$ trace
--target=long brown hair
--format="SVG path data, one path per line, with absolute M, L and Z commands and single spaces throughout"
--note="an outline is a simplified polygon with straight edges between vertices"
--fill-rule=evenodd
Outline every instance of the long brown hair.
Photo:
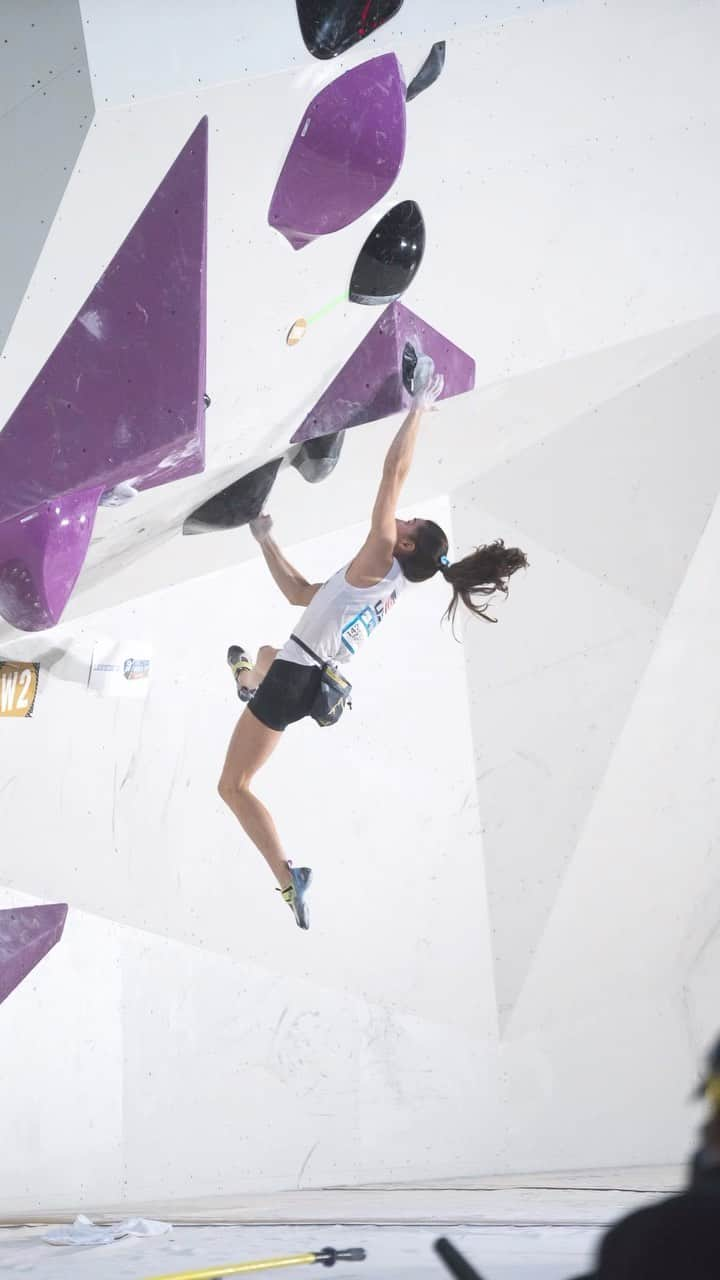
M 458 606 L 460 602 L 475 616 L 494 623 L 498 620 L 488 614 L 489 598 L 499 592 L 507 596 L 509 579 L 518 569 L 527 567 L 528 562 L 525 553 L 517 547 L 506 547 L 502 539 L 480 546 L 463 558 L 450 564 L 447 560 L 448 540 L 443 530 L 431 520 L 423 520 L 413 536 L 415 546 L 413 552 L 398 555 L 405 577 L 412 582 L 423 582 L 439 571 L 451 587 L 453 594 L 444 617 L 454 624 Z

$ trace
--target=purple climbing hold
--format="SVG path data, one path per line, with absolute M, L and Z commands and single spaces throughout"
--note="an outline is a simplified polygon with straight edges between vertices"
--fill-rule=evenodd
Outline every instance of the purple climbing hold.
M 406 136 L 405 83 L 396 55 L 390 53 L 371 59 L 348 71 L 318 93 L 307 108 L 288 153 L 272 197 L 267 221 L 287 238 L 294 249 L 301 249 L 316 237 L 333 233 L 359 218 L 387 193 L 399 173 L 404 157 Z
M 199 472 L 204 468 L 207 151 L 207 118 L 202 119 L 93 290 L 0 434 L 0 521 L 25 513 L 59 494 L 132 480 L 139 489 Z
M 293 435 L 292 443 L 301 442 L 380 419 L 410 408 L 411 396 L 406 386 L 408 359 L 407 347 L 432 357 L 438 371 L 444 375 L 445 383 L 442 400 L 473 390 L 475 383 L 475 362 L 471 357 L 399 302 L 395 302 L 385 309 L 379 319 Z
M 55 946 L 62 936 L 68 909 L 67 904 L 50 904 L 27 907 L 0 910 L 0 1004 L 13 991 L 48 952 Z
M 91 537 L 98 503 L 104 486 L 96 486 L 42 503 L 30 511 L 0 523 L 0 615 L 19 630 L 36 631 L 55 625 L 60 619 L 82 567 Z

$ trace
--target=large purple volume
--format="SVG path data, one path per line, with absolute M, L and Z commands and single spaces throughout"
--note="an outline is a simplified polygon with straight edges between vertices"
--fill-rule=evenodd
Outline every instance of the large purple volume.
M 409 343 L 416 352 L 430 355 L 445 379 L 444 399 L 472 390 L 475 384 L 475 362 L 471 357 L 399 302 L 394 302 L 384 310 L 379 319 L 293 435 L 292 443 L 301 442 L 380 419 L 409 408 L 411 396 L 403 381 L 403 355 Z
M 140 488 L 202 471 L 204 464 L 207 153 L 207 118 L 201 121 L 81 309 L 0 434 L 0 520 L 19 515 L 72 490 L 112 485 L 133 478 Z
M 284 235 L 295 249 L 302 248 L 318 236 L 335 232 L 356 220 L 385 195 L 397 177 L 404 158 L 406 136 L 405 87 L 402 71 L 394 53 L 378 56 L 345 73 L 318 93 L 306 110 L 285 161 L 272 198 L 267 221 Z
M 55 625 L 60 619 L 82 567 L 91 537 L 98 503 L 104 486 L 97 486 L 88 490 L 81 490 L 47 502 L 31 511 L 0 523 L 0 615 L 18 629 L 36 631 Z
M 7 997 L 60 939 L 63 932 L 68 909 L 66 904 L 53 904 L 0 910 L 0 1004 Z

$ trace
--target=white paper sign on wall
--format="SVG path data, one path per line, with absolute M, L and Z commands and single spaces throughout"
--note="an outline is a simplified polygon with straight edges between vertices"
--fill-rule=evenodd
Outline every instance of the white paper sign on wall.
M 148 689 L 151 671 L 152 647 L 147 641 L 113 640 L 98 640 L 94 646 L 88 686 L 91 691 L 106 697 L 145 698 Z

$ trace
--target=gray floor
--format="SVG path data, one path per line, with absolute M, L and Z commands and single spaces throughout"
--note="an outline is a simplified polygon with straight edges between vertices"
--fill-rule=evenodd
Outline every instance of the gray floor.
M 0 1273 L 32 1275 L 33 1280 L 138 1280 L 248 1260 L 321 1249 L 326 1243 L 337 1247 L 364 1246 L 368 1253 L 366 1263 L 338 1265 L 333 1272 L 334 1280 L 438 1280 L 447 1274 L 432 1250 L 432 1241 L 443 1232 L 443 1224 L 428 1226 L 304 1226 L 280 1227 L 239 1225 L 176 1227 L 170 1236 L 148 1239 L 126 1239 L 98 1248 L 54 1247 L 42 1241 L 43 1227 L 0 1230 Z M 580 1224 L 559 1226 L 506 1224 L 495 1226 L 450 1227 L 447 1235 L 467 1256 L 485 1280 L 564 1280 L 587 1271 L 600 1228 Z M 287 1274 L 307 1275 L 311 1268 L 297 1267 Z
M 366 1248 L 366 1262 L 337 1265 L 333 1280 L 446 1280 L 447 1273 L 431 1248 L 436 1237 L 446 1235 L 468 1258 L 484 1280 L 573 1280 L 589 1270 L 596 1245 L 606 1226 L 629 1211 L 656 1200 L 682 1184 L 685 1171 L 675 1166 L 497 1177 L 481 1179 L 432 1180 L 423 1183 L 228 1195 L 195 1200 L 100 1206 L 85 1205 L 24 1220 L 46 1225 L 0 1226 L 0 1274 L 32 1275 L 33 1280 L 148 1280 L 212 1268 L 211 1275 L 222 1275 L 222 1265 L 320 1250 L 325 1246 Z M 105 1223 L 136 1216 L 176 1223 L 169 1234 L 153 1238 L 127 1238 L 99 1247 L 53 1246 L 42 1240 L 48 1223 L 72 1222 L 78 1211 Z M 288 1270 L 288 1275 L 305 1276 L 312 1268 L 302 1266 Z

